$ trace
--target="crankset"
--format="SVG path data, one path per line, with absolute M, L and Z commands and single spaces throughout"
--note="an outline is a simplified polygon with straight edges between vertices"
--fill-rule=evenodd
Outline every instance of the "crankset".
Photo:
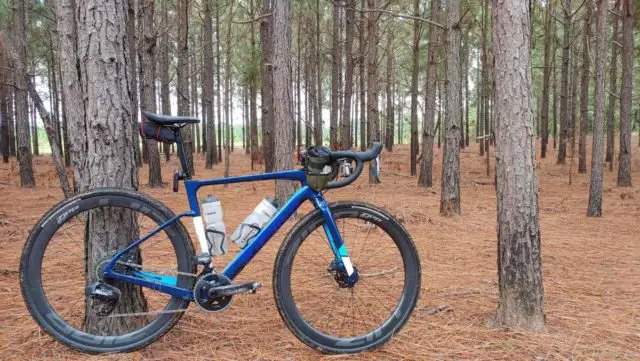
M 232 296 L 245 293 L 254 293 L 262 285 L 258 282 L 250 282 L 238 284 L 233 284 L 225 275 L 214 273 L 209 273 L 199 277 L 193 290 L 195 303 L 203 310 L 211 312 L 218 312 L 227 309 L 230 305 L 232 300 Z

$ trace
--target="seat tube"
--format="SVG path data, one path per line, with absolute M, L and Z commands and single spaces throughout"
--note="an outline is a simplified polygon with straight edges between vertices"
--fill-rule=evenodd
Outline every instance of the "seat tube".
M 323 227 L 330 245 L 339 265 L 343 267 L 349 277 L 354 273 L 354 269 L 346 248 L 343 241 L 332 213 L 327 203 L 321 193 L 317 192 L 314 196 L 313 200 L 316 207 L 322 214 L 325 222 Z

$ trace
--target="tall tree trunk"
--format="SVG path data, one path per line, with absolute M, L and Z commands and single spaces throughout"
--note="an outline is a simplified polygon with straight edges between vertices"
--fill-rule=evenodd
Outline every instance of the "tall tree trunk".
M 231 31 L 233 20 L 233 0 L 230 0 L 228 4 L 229 11 L 228 16 L 228 21 L 226 45 L 225 68 L 225 116 L 226 120 L 225 135 L 225 147 L 224 170 L 224 178 L 229 177 L 230 158 L 229 158 L 232 146 L 233 138 L 231 127 L 231 121 L 232 117 L 231 113 L 233 107 L 232 102 L 231 65 L 232 61 L 231 56 Z
M 365 152 L 367 145 L 367 116 L 366 103 L 365 68 L 366 64 L 365 59 L 366 40 L 365 35 L 365 17 L 363 12 L 360 21 L 361 23 L 359 35 L 359 78 L 360 100 L 360 150 Z M 362 9 L 366 8 L 366 0 L 362 0 Z
M 10 94 L 10 87 L 3 84 L 8 83 L 6 73 L 6 71 L 0 70 L 0 151 L 3 163 L 9 163 L 9 123 L 13 121 L 9 108 Z M 2 61 L 3 59 L 1 52 L 0 55 L 0 67 L 4 66 L 4 67 L 8 68 L 6 61 Z
M 297 104 L 296 102 L 297 110 L 297 124 L 295 128 L 295 132 L 294 136 L 295 138 L 293 146 L 296 154 L 299 154 L 301 146 L 302 140 L 301 141 L 302 133 L 301 129 L 302 123 L 302 103 L 301 76 L 303 64 L 301 39 L 302 39 L 301 25 L 302 23 L 301 19 L 298 19 L 298 26 L 296 35 L 297 37 L 297 57 L 296 82 Z
M 74 17 L 76 6 L 75 0 L 60 0 L 55 2 L 56 6 L 58 40 L 60 56 L 60 63 L 61 85 L 64 111 L 66 122 L 65 133 L 68 134 L 68 141 L 69 147 L 67 151 L 70 155 L 71 162 L 74 173 L 74 190 L 79 191 L 86 190 L 81 187 L 89 184 L 89 177 L 90 173 L 87 169 L 87 143 L 85 139 L 85 101 L 81 85 L 80 63 L 77 57 L 71 55 L 78 53 L 78 37 L 75 17 Z M 134 150 L 134 160 L 140 160 L 139 153 Z M 135 58 L 135 51 L 131 53 L 127 52 L 131 60 Z M 139 147 L 134 136 L 134 147 Z M 73 128 L 81 131 L 74 132 Z M 129 68 L 129 75 L 133 74 Z M 137 108 L 134 102 L 133 109 Z M 135 87 L 131 92 L 135 92 Z
M 305 125 L 305 147 L 308 148 L 312 145 L 312 125 L 314 104 L 313 93 L 315 88 L 313 84 L 312 67 L 311 54 L 313 53 L 313 49 L 309 50 L 307 47 L 305 54 L 305 101 L 305 114 L 306 118 Z M 313 42 L 311 42 L 311 47 L 313 47 Z
M 222 147 L 223 143 L 222 136 L 223 130 L 222 105 L 221 82 L 221 60 L 220 53 L 221 55 L 220 44 L 220 15 L 219 17 L 220 6 L 216 5 L 215 18 L 216 50 L 216 85 L 215 98 L 217 103 L 216 110 L 216 117 L 218 122 L 217 147 L 217 154 L 218 162 L 222 162 Z
M 613 171 L 613 160 L 615 145 L 615 106 L 617 99 L 617 87 L 618 69 L 617 71 L 619 48 L 619 20 L 617 14 L 611 14 L 611 20 L 613 29 L 612 33 L 611 52 L 611 59 L 609 77 L 609 97 L 607 115 L 607 132 L 606 155 L 605 161 L 609 163 L 609 171 Z M 616 0 L 614 4 L 613 11 L 615 13 L 620 13 L 620 8 L 621 0 Z
M 440 30 L 438 27 L 432 26 L 429 33 L 429 41 L 427 62 L 424 87 L 425 99 L 422 138 L 422 154 L 418 184 L 419 186 L 428 187 L 432 187 L 433 183 L 433 159 L 434 127 L 436 104 L 438 49 Z M 440 0 L 432 0 L 431 7 L 431 17 L 433 21 L 440 22 L 441 4 Z
M 542 280 L 538 196 L 538 183 L 535 168 L 535 139 L 532 133 L 532 121 L 533 113 L 531 108 L 532 86 L 530 48 L 530 24 L 529 10 L 526 2 L 493 0 L 493 41 L 496 111 L 496 172 L 498 260 L 498 274 L 499 296 L 497 312 L 494 318 L 495 324 L 501 327 L 511 327 L 540 332 L 546 328 L 543 303 L 544 293 Z
M 190 114 L 195 117 L 199 117 L 199 108 L 198 85 L 202 80 L 199 79 L 198 62 L 199 57 L 197 53 L 198 45 L 202 44 L 202 41 L 198 37 L 202 38 L 203 28 L 202 24 L 199 35 L 195 30 L 190 37 L 191 48 L 194 49 L 190 55 L 190 75 L 191 109 Z M 199 123 L 192 126 L 193 132 L 194 152 L 199 153 L 203 152 L 202 143 L 201 132 L 200 130 L 202 125 L 206 124 Z
M 385 149 L 391 152 L 393 150 L 394 136 L 394 115 L 393 92 L 393 37 L 391 31 L 387 35 L 387 54 L 386 77 L 386 120 L 385 143 Z
M 161 102 L 161 112 L 164 114 L 171 114 L 170 93 L 169 64 L 169 35 L 167 31 L 163 31 L 160 37 L 159 48 L 160 48 L 159 61 L 160 94 Z M 162 1 L 162 23 L 164 26 L 168 26 L 169 17 L 168 14 L 168 1 Z M 163 143 L 163 150 L 166 162 L 170 161 L 170 148 L 169 144 Z
M 86 161 L 87 165 L 83 167 L 78 188 L 82 190 L 97 187 L 115 187 L 138 189 L 138 172 L 135 162 L 133 129 L 127 67 L 128 51 L 126 26 L 127 14 L 126 2 L 117 0 L 104 1 L 80 0 L 77 6 L 78 43 L 79 75 L 85 95 L 86 113 L 92 115 L 82 122 L 73 121 L 69 123 L 71 139 L 83 139 L 87 154 L 72 159 Z M 138 232 L 136 222 L 131 216 L 131 212 L 122 210 L 92 211 L 91 220 L 87 224 L 87 254 L 91 256 L 87 259 L 87 269 L 94 269 L 101 258 L 128 245 L 128 240 L 134 239 Z M 121 318 L 106 318 L 95 315 L 90 301 L 87 301 L 85 313 L 85 328 L 89 333 L 104 334 L 125 333 L 140 327 L 141 320 Z M 140 287 L 125 283 L 118 283 L 121 294 L 120 300 L 114 312 L 121 313 L 143 312 L 147 310 L 146 301 Z M 77 53 L 67 53 L 61 45 L 62 58 L 73 57 Z M 94 31 L 109 26 L 110 31 Z M 61 0 L 65 7 L 69 4 L 68 0 Z M 88 283 L 95 281 L 87 278 Z M 58 13 L 59 19 L 64 17 Z
M 374 11 L 368 12 L 367 25 L 368 38 L 367 45 L 367 61 L 368 59 L 367 76 L 368 89 L 367 96 L 368 122 L 368 144 L 371 148 L 372 143 L 380 140 L 380 136 L 378 110 L 378 82 L 377 75 L 378 57 L 377 52 L 378 40 L 378 14 Z M 377 167 L 376 160 L 369 162 L 369 184 L 375 184 L 380 183 L 376 171 Z M 376 0 L 366 0 L 369 10 L 376 9 Z
M 614 162 L 613 160 L 615 148 L 615 115 L 616 103 L 619 99 L 620 93 L 617 87 L 618 73 L 618 56 L 620 52 L 621 42 L 621 37 L 619 29 L 620 17 L 622 0 L 617 0 L 614 4 L 611 16 L 611 21 L 613 26 L 612 37 L 612 46 L 609 79 L 610 83 L 609 88 L 609 99 L 607 115 L 607 132 L 606 157 L 605 161 L 609 163 L 609 170 L 613 171 Z
M 552 58 L 552 67 L 553 75 L 552 84 L 553 90 L 552 88 L 553 94 L 552 93 L 553 103 L 552 112 L 553 116 L 552 133 L 553 139 L 553 149 L 555 150 L 557 147 L 557 139 L 558 141 L 557 133 L 558 129 L 557 125 L 558 121 L 558 95 L 557 68 L 555 64 L 556 62 L 556 44 L 554 44 L 554 49 Z
M 273 0 L 273 62 L 274 66 L 273 77 L 273 114 L 275 134 L 275 171 L 281 171 L 291 169 L 293 165 L 291 153 L 292 146 L 290 132 L 290 125 L 293 120 L 293 108 L 291 90 L 291 25 L 291 2 L 287 0 Z M 284 204 L 294 191 L 294 186 L 291 181 L 277 180 L 275 184 L 275 193 L 279 204 Z
M 189 115 L 190 111 L 189 86 L 189 65 L 188 61 L 189 57 L 188 42 L 189 26 L 190 0 L 179 0 L 178 7 L 178 30 L 177 53 L 177 66 L 176 70 L 177 82 L 177 99 L 178 115 Z M 185 156 L 187 160 L 187 166 L 190 173 L 194 175 L 193 156 L 193 142 L 191 125 L 187 125 L 182 130 L 181 135 L 183 140 Z
M 592 11 L 590 2 L 585 3 L 586 10 L 583 33 L 583 53 L 581 79 L 580 112 L 580 124 L 579 147 L 579 162 L 578 173 L 586 173 L 587 169 L 586 154 L 586 141 L 588 122 L 589 82 L 590 78 L 589 74 L 590 64 L 589 50 L 590 48 L 589 44 L 591 35 L 591 25 Z
M 53 36 L 54 28 L 52 27 L 48 30 L 52 32 L 49 36 L 49 40 L 50 52 L 49 56 L 50 72 L 49 76 L 51 84 L 51 88 L 50 99 L 52 104 L 50 117 L 53 119 L 56 137 L 60 145 L 60 150 L 63 158 L 65 158 L 63 149 L 62 148 L 62 137 L 59 106 L 57 70 L 55 56 Z
M 338 119 L 340 92 L 341 65 L 340 36 L 340 2 L 333 2 L 333 14 L 332 18 L 333 22 L 332 31 L 332 48 L 331 55 L 332 59 L 331 80 L 331 98 L 330 121 L 330 145 L 331 149 L 336 150 L 338 147 Z
M 258 77 L 255 70 L 254 71 L 249 81 L 250 113 L 250 120 L 251 124 L 250 129 L 251 159 L 252 171 L 254 168 L 254 163 L 258 161 L 259 157 L 258 131 L 257 112 L 257 79 Z M 257 69 L 257 55 L 255 41 L 255 35 L 254 22 L 251 22 L 250 29 L 251 62 L 253 69 Z M 253 0 L 250 0 L 250 11 L 252 18 L 254 14 L 254 4 Z
M 570 77 L 571 93 L 569 100 L 570 124 L 568 129 L 570 145 L 570 150 L 571 160 L 573 163 L 573 158 L 575 153 L 577 122 L 577 113 L 579 104 L 578 101 L 578 90 L 577 92 L 580 77 L 579 76 L 580 70 L 577 56 L 572 55 L 571 59 L 572 63 L 572 68 Z M 575 45 L 575 53 L 578 54 L 578 47 Z
M 316 98 L 317 105 L 314 114 L 315 115 L 314 122 L 315 131 L 314 132 L 316 145 L 323 145 L 323 135 L 322 112 L 323 103 L 322 80 L 322 64 L 321 59 L 322 55 L 320 37 L 320 0 L 316 0 L 316 7 L 315 11 L 316 15 L 315 47 L 316 53 L 314 54 L 315 58 L 315 84 L 317 88 Z
M 40 97 L 36 91 L 35 85 L 28 76 L 26 80 L 29 93 L 35 107 L 39 113 L 44 125 L 50 146 L 54 163 L 63 193 L 66 198 L 70 197 L 73 193 L 68 181 L 59 140 L 56 130 L 55 120 L 51 116 L 51 115 L 45 108 Z
M 631 127 L 632 105 L 633 73 L 633 50 L 634 42 L 633 35 L 635 16 L 635 0 L 622 0 L 622 46 L 621 57 L 622 79 L 620 97 L 620 143 L 619 162 L 617 186 L 622 187 L 632 187 L 631 150 Z
M 208 128 L 209 120 L 206 113 L 205 106 L 207 102 L 205 95 L 205 87 L 206 89 L 205 79 L 207 76 L 205 73 L 206 64 L 204 48 L 205 42 L 209 41 L 205 34 L 205 30 L 204 17 L 200 33 L 200 50 L 198 58 L 200 69 L 199 76 L 201 92 L 200 93 L 200 102 L 202 110 L 202 115 L 195 114 L 201 117 L 201 134 L 202 138 L 201 143 L 202 148 L 201 150 L 205 160 L 205 168 L 206 166 L 206 154 L 208 150 Z M 191 88 L 194 88 L 197 94 L 197 86 Z M 201 6 L 205 6 L 204 1 Z M 196 111 L 198 110 L 196 106 Z M 212 92 L 211 88 L 210 92 Z
M 154 26 L 154 0 L 140 0 L 140 5 L 143 34 L 143 45 L 141 69 L 142 74 L 141 87 L 141 102 L 143 110 L 156 113 L 156 77 L 155 73 L 156 63 L 156 36 Z M 147 147 L 149 168 L 148 183 L 149 187 L 154 188 L 163 186 L 158 146 L 155 140 L 146 139 Z
M 604 162 L 604 141 L 605 83 L 604 64 L 606 57 L 606 51 L 605 46 L 607 35 L 606 26 L 607 0 L 596 0 L 597 11 L 596 16 L 596 38 L 594 62 L 595 72 L 595 98 L 594 121 L 592 152 L 591 172 L 587 216 L 592 217 L 598 217 L 602 215 L 602 200 L 603 184 Z
M 8 132 L 9 156 L 13 157 L 17 156 L 16 131 L 15 119 L 14 102 L 14 93 L 12 88 L 7 95 L 8 99 L 7 104 L 8 112 L 11 116 L 7 124 Z M 10 83 L 13 83 L 12 79 Z
M 484 53 L 484 45 L 482 49 L 478 48 L 478 54 L 477 59 L 478 69 L 476 74 L 477 88 L 477 100 L 476 98 L 477 105 L 477 109 L 476 123 L 478 129 L 477 131 L 480 145 L 479 146 L 479 156 L 482 157 L 484 156 L 484 137 L 485 133 L 484 124 L 484 93 L 485 89 L 483 85 L 484 76 L 484 72 L 481 66 L 480 67 L 481 61 L 480 59 L 484 59 L 484 55 L 479 55 Z M 484 33 L 484 13 L 483 16 L 483 23 L 482 28 Z M 486 12 L 485 7 L 483 7 L 483 12 Z
M 571 110 L 569 100 L 570 95 L 569 80 L 569 70 L 571 51 L 571 43 L 572 13 L 571 0 L 562 0 L 564 16 L 563 21 L 563 44 L 561 78 L 560 105 L 560 137 L 559 141 L 557 163 L 564 164 L 566 156 L 566 145 L 569 134 L 569 130 L 571 118 Z
M 274 147 L 273 108 L 273 65 L 272 67 L 273 56 L 272 17 L 267 17 L 262 20 L 260 28 L 260 41 L 262 49 L 262 94 L 261 98 L 262 116 L 262 121 L 263 155 L 265 162 L 265 172 L 272 172 L 274 169 Z M 272 12 L 272 0 L 263 0 L 263 15 Z
M 138 167 L 142 167 L 142 156 L 140 148 L 140 139 L 138 129 L 138 82 L 137 49 L 137 38 L 136 21 L 137 17 L 135 0 L 131 0 L 127 2 L 127 20 L 126 24 L 127 34 L 127 44 L 129 57 L 128 60 L 129 65 L 128 70 L 130 93 L 132 108 L 134 146 L 134 158 Z M 68 151 L 66 149 L 69 144 L 68 139 L 65 139 L 65 158 L 67 158 Z M 64 103 L 68 101 L 63 90 L 62 98 Z M 69 124 L 64 124 L 65 134 Z M 60 15 L 57 13 L 57 21 L 60 22 Z M 60 59 L 63 56 L 62 51 L 60 51 Z M 68 166 L 70 160 L 66 160 Z M 74 16 L 71 12 L 70 16 Z M 67 116 L 65 111 L 65 118 Z M 62 78 L 62 70 L 61 75 Z
M 35 187 L 35 181 L 33 173 L 32 158 L 30 150 L 30 134 L 28 100 L 25 79 L 27 72 L 27 57 L 26 44 L 27 38 L 26 5 L 26 1 L 20 0 L 13 0 L 15 32 L 13 42 L 16 46 L 16 56 L 14 60 L 14 80 L 15 88 L 14 92 L 15 102 L 17 150 L 17 155 L 19 163 L 20 182 L 22 187 L 30 188 Z
M 464 146 L 469 147 L 470 136 L 469 121 L 469 99 L 470 95 L 469 86 L 469 67 L 470 47 L 469 42 L 470 42 L 468 29 L 465 33 L 465 47 L 463 67 L 464 95 L 464 106 L 465 130 L 464 134 L 465 134 Z
M 206 126 L 207 144 L 205 166 L 206 169 L 212 169 L 214 164 L 218 163 L 216 134 L 214 109 L 213 86 L 214 68 L 213 39 L 212 8 L 216 4 L 211 0 L 204 0 L 204 16 L 203 20 L 204 24 L 203 41 L 203 68 L 202 74 L 204 87 L 202 88 L 204 102 L 203 105 L 203 115 L 207 120 Z
M 36 113 L 35 106 L 32 100 L 29 103 L 29 116 L 31 121 L 32 133 L 31 131 L 33 142 L 32 152 L 34 156 L 40 156 L 39 147 L 38 129 L 37 122 L 37 118 Z M 27 82 L 31 79 L 27 78 Z
M 346 64 L 345 83 L 344 98 L 341 122 L 341 149 L 348 149 L 352 147 L 352 134 L 358 135 L 350 131 L 351 123 L 350 119 L 354 80 L 355 58 L 353 54 L 353 44 L 356 19 L 355 10 L 356 4 L 355 0 L 346 0 L 345 19 L 346 19 L 345 38 L 345 50 Z
M 554 54 L 551 53 L 552 49 L 551 45 L 555 38 L 554 29 L 555 31 L 553 15 L 554 3 L 552 0 L 546 8 L 545 17 L 545 32 L 544 55 L 543 80 L 542 88 L 541 113 L 540 121 L 541 123 L 541 158 L 546 158 L 549 134 L 549 109 L 550 87 L 550 81 L 552 69 L 551 66 L 552 58 Z
M 460 203 L 460 117 L 461 111 L 459 107 L 460 101 L 460 44 L 461 38 L 459 20 L 459 0 L 448 0 L 447 13 L 448 17 L 447 26 L 447 51 L 446 68 L 447 72 L 446 89 L 446 114 L 444 128 L 444 138 L 443 161 L 441 184 L 440 214 L 448 217 L 461 214 Z
M 412 60 L 411 83 L 411 127 L 410 150 L 410 172 L 411 176 L 416 176 L 416 164 L 419 144 L 418 139 L 417 99 L 418 93 L 418 78 L 420 55 L 421 20 L 415 19 L 413 29 L 413 44 L 412 48 L 413 54 Z M 419 0 L 413 0 L 414 15 L 416 18 L 420 17 L 420 11 Z

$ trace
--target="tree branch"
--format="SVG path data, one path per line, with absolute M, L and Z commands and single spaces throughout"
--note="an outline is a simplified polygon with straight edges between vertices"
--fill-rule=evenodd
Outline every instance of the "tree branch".
M 254 22 L 259 21 L 265 18 L 272 16 L 272 13 L 270 12 L 268 13 L 266 13 L 252 19 L 242 21 L 232 21 L 233 23 L 238 24 L 248 24 Z

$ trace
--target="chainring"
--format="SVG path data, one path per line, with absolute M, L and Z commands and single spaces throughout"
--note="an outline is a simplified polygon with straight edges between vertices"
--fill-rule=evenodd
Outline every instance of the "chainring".
M 202 310 L 210 312 L 219 312 L 224 310 L 230 306 L 232 300 L 232 296 L 222 296 L 213 298 L 209 296 L 209 291 L 213 288 L 221 286 L 230 285 L 232 280 L 221 274 L 213 273 L 209 273 L 199 277 L 194 288 L 193 293 L 194 301 Z

